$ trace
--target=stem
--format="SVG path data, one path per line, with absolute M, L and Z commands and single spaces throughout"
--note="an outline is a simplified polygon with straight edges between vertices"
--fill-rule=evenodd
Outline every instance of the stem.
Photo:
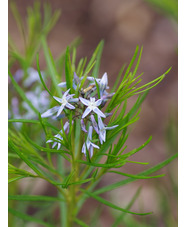
M 71 227 L 73 226 L 73 222 L 75 217 L 76 201 L 76 185 L 72 185 L 70 186 L 69 187 L 68 205 L 67 222 L 68 222 L 67 226 L 69 227 Z M 75 171 L 75 173 L 72 179 L 73 179 L 73 182 L 77 181 L 78 177 L 78 170 L 76 165 L 75 156 L 75 128 L 74 126 L 70 126 L 74 128 L 73 129 L 71 133 L 71 153 L 72 157 L 71 168 L 71 173 Z
M 62 201 L 59 202 L 60 209 L 61 225 L 59 226 L 63 227 L 67 227 L 68 226 L 67 223 L 67 214 L 66 203 Z M 64 161 L 62 157 L 63 156 L 58 155 L 57 161 L 57 165 L 58 171 L 62 174 L 64 174 L 64 170 L 63 165 L 64 167 Z M 61 198 L 66 199 L 61 188 L 58 188 L 58 197 Z

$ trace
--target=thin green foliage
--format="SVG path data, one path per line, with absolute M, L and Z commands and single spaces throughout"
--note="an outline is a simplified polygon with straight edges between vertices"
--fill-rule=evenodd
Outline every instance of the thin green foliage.
M 105 205 L 117 210 L 127 213 L 138 215 L 147 215 L 152 214 L 152 212 L 146 213 L 137 213 L 121 208 L 115 205 L 110 202 L 109 202 L 102 198 L 98 196 L 93 193 L 87 191 L 83 189 L 80 189 L 89 196 L 93 198 L 101 203 L 103 203 Z
M 88 63 L 86 57 L 81 59 L 77 62 L 77 51 L 75 46 L 71 45 L 62 53 L 58 59 L 54 59 L 47 43 L 46 34 L 55 23 L 58 17 L 58 13 L 48 22 L 49 17 L 51 14 L 51 10 L 48 5 L 45 6 L 44 23 L 45 31 L 40 38 L 47 66 L 45 71 L 51 80 L 50 89 L 48 84 L 44 80 L 41 71 L 39 61 L 39 52 L 36 57 L 37 68 L 42 87 L 46 90 L 52 99 L 51 108 L 57 109 L 57 115 L 50 120 L 44 115 L 37 110 L 10 73 L 11 81 L 21 98 L 35 111 L 37 119 L 9 119 L 10 130 L 9 131 L 9 148 L 10 152 L 9 157 L 10 161 L 9 168 L 10 177 L 8 183 L 15 184 L 20 180 L 27 177 L 43 179 L 57 189 L 57 197 L 38 195 L 23 194 L 19 195 L 9 194 L 9 200 L 19 202 L 24 201 L 29 203 L 34 202 L 56 203 L 60 208 L 60 226 L 73 226 L 75 222 L 80 226 L 89 226 L 77 216 L 86 199 L 90 197 L 96 200 L 101 204 L 105 205 L 112 209 L 123 212 L 112 225 L 117 226 L 124 219 L 124 214 L 145 215 L 151 214 L 151 211 L 142 213 L 130 211 L 131 206 L 138 197 L 140 189 L 135 194 L 126 208 L 122 208 L 102 198 L 99 194 L 110 191 L 137 180 L 159 178 L 164 176 L 164 174 L 151 175 L 175 159 L 176 155 L 155 166 L 137 174 L 123 173 L 119 168 L 128 163 L 135 166 L 136 164 L 145 165 L 150 164 L 145 160 L 141 162 L 131 160 L 131 157 L 145 148 L 151 140 L 151 135 L 145 143 L 132 150 L 126 151 L 127 147 L 126 143 L 130 133 L 129 127 L 139 120 L 142 104 L 150 90 L 162 81 L 170 70 L 168 70 L 161 76 L 145 84 L 141 85 L 143 74 L 137 75 L 137 72 L 142 54 L 142 49 L 137 46 L 131 61 L 124 72 L 125 65 L 122 66 L 112 90 L 115 93 L 107 95 L 107 76 L 99 77 L 99 71 L 104 42 L 100 41 Z M 15 216 L 25 221 L 32 221 L 45 226 L 52 226 L 36 216 L 32 217 L 19 211 L 10 208 L 9 212 Z M 116 175 L 125 177 L 125 179 L 108 185 L 95 188 L 106 173 L 111 173 Z M 33 12 L 36 12 L 36 21 L 40 21 L 39 8 L 39 3 L 33 10 L 29 9 L 30 17 L 28 21 L 30 30 L 29 31 L 30 42 L 35 37 L 31 28 L 36 26 L 33 17 Z M 94 111 L 96 106 L 102 112 L 105 105 L 105 118 L 107 113 L 114 112 L 111 117 L 107 126 L 103 122 L 103 128 L 101 128 L 101 121 L 98 114 Z M 58 85 L 61 81 L 60 71 L 64 71 L 65 84 L 62 90 Z M 128 99 L 135 95 L 137 101 L 128 109 Z M 58 107 L 53 107 L 53 96 L 57 94 L 60 99 L 55 103 Z M 23 126 L 19 131 L 10 123 L 19 123 Z M 13 43 L 10 39 L 10 43 L 15 55 L 17 50 Z M 105 130 L 105 138 L 101 140 L 101 130 Z M 70 89 L 68 95 L 63 99 L 63 92 Z M 84 114 L 91 105 L 94 106 L 88 114 Z M 27 165 L 27 170 L 19 166 L 23 163 Z M 59 107 L 63 106 L 63 114 L 60 113 Z M 30 127 L 36 134 L 30 132 Z M 53 160 L 57 160 L 57 166 Z M 37 26 L 41 28 L 41 23 Z M 60 67 L 60 62 L 64 65 Z M 73 75 L 77 74 L 78 78 Z M 90 149 L 94 147 L 94 151 Z M 32 55 L 30 51 L 29 56 Z M 89 117 L 91 113 L 92 118 Z
M 50 227 L 55 227 L 51 224 L 49 224 L 41 220 L 28 215 L 15 210 L 16 209 L 9 208 L 8 211 L 15 216 L 25 221 L 37 223 L 43 226 Z

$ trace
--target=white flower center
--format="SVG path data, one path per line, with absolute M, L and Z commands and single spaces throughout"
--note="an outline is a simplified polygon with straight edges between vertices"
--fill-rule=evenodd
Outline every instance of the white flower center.
M 62 104 L 66 105 L 67 103 L 66 97 L 63 97 L 62 100 Z
M 91 100 L 90 103 L 89 107 L 92 109 L 94 109 L 96 107 L 95 100 Z

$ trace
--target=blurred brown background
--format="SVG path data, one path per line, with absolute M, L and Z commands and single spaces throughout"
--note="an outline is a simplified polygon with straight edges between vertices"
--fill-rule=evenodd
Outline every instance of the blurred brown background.
M 53 1 L 49 1 L 53 10 L 57 9 L 61 9 L 62 13 L 59 20 L 54 28 L 50 33 L 48 37 L 48 43 L 54 57 L 58 56 L 78 35 L 82 38 L 82 42 L 77 51 L 77 55 L 78 59 L 86 56 L 90 57 L 100 40 L 104 38 L 105 44 L 101 63 L 100 76 L 107 71 L 109 78 L 109 86 L 112 86 L 120 69 L 124 63 L 129 63 L 133 55 L 136 45 L 143 46 L 143 53 L 138 73 L 144 72 L 143 79 L 144 83 L 149 81 L 164 73 L 172 65 L 172 69 L 168 74 L 164 80 L 156 87 L 152 89 L 143 105 L 139 122 L 132 127 L 131 134 L 127 142 L 128 150 L 141 145 L 152 135 L 153 139 L 145 149 L 135 156 L 133 160 L 148 162 L 152 165 L 169 157 L 176 152 L 172 144 L 177 144 L 177 68 L 178 64 L 177 41 L 177 23 L 170 18 L 164 15 L 162 11 L 157 11 L 154 7 L 143 0 L 92 0 L 88 1 L 84 0 L 57 0 Z M 153 210 L 154 216 L 158 221 L 158 226 L 176 226 L 177 212 L 177 199 L 174 194 L 170 178 L 177 184 L 177 161 L 175 160 L 169 167 L 165 168 L 161 172 L 168 173 L 167 177 L 157 180 L 144 181 L 142 180 L 120 189 L 114 191 L 108 195 L 118 204 L 124 207 L 133 195 L 139 185 L 143 185 L 143 187 L 140 201 L 133 208 L 134 211 L 139 211 L 139 203 L 141 203 L 144 210 L 149 211 Z M 17 28 L 13 17 L 9 9 L 9 32 L 19 48 L 23 50 L 23 44 L 19 37 Z M 26 7 L 32 5 L 34 1 L 15 0 L 21 16 L 25 17 L 27 13 Z M 163 191 L 164 195 L 169 199 L 167 218 L 161 209 L 161 199 L 159 195 L 159 191 Z M 112 217 L 105 211 L 103 211 L 101 226 L 107 226 L 111 223 Z M 134 170 L 129 164 L 122 168 L 124 172 L 132 173 L 136 173 L 141 170 L 141 166 L 137 166 Z M 112 174 L 108 174 L 103 180 L 100 185 L 108 184 L 113 178 Z M 95 207 L 97 203 L 93 202 L 86 206 Z M 169 136 L 171 129 L 176 136 Z M 41 58 L 41 70 L 44 63 Z M 172 225 L 166 224 L 172 219 Z M 132 104 L 135 99 L 131 99 Z

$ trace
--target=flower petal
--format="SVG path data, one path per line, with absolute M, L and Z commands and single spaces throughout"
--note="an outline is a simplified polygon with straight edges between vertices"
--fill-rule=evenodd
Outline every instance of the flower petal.
M 120 125 L 113 125 L 115 126 L 105 127 L 106 130 L 111 130 L 119 126 Z
M 51 139 L 47 140 L 46 143 L 49 143 L 54 141 Z
M 62 103 L 62 99 L 55 96 L 53 96 L 54 99 L 60 103 Z
M 81 119 L 81 127 L 82 131 L 83 131 L 87 133 L 86 127 L 84 123 L 84 121 L 85 120 Z
M 93 146 L 91 146 L 90 149 L 90 159 L 93 155 Z
M 91 109 L 88 107 L 87 107 L 82 116 L 82 118 L 84 118 L 93 110 Z
M 58 142 L 57 150 L 59 150 L 61 146 L 60 142 L 59 144 Z
M 88 106 L 90 103 L 90 101 L 81 97 L 79 97 L 80 101 L 85 105 Z
M 75 109 L 75 107 L 69 103 L 67 101 L 66 106 L 67 107 L 70 109 Z
M 91 114 L 91 119 L 93 127 L 95 130 L 98 135 L 99 133 L 99 131 L 97 123 L 95 120 L 94 116 L 92 115 Z
M 98 146 L 95 144 L 91 142 L 90 141 L 91 146 L 95 148 L 100 149 L 99 146 Z
M 66 86 L 66 82 L 62 82 L 57 85 L 60 87 L 65 88 Z
M 104 126 L 103 122 L 100 116 L 98 116 L 98 125 L 100 130 L 101 130 L 105 127 Z
M 72 98 L 67 102 L 78 102 L 79 100 L 79 98 Z
M 102 140 L 103 141 L 105 142 L 106 138 L 106 131 L 107 130 L 103 129 L 101 130 L 100 131 L 99 137 L 100 136 Z
M 93 110 L 97 115 L 101 117 L 105 118 L 107 117 L 103 114 L 105 113 L 102 113 L 96 106 Z
M 98 99 L 95 103 L 96 106 L 98 106 L 102 103 L 102 99 Z
M 63 97 L 66 97 L 68 94 L 70 90 L 70 88 L 64 93 Z
M 93 77 L 88 77 L 86 78 L 90 81 L 94 81 L 96 79 Z
M 57 142 L 54 142 L 52 146 L 53 149 L 57 144 Z
M 75 84 L 80 84 L 80 80 L 75 71 L 74 74 L 74 80 Z
M 57 113 L 57 118 L 63 110 L 64 109 L 64 105 L 62 104 L 59 108 L 58 112 Z
M 66 98 L 67 101 L 72 98 L 75 94 L 70 94 L 72 95 L 68 95 Z
M 103 141 L 101 136 L 100 135 L 99 133 L 99 139 L 101 144 L 103 144 Z
M 60 107 L 56 106 L 52 108 L 43 113 L 41 116 L 43 118 L 49 117 L 56 113 L 59 109 L 59 108 Z
M 108 84 L 108 80 L 107 73 L 105 72 L 102 77 L 100 83 L 106 85 Z
M 86 147 L 84 142 L 82 149 L 82 154 L 83 152 L 86 156 Z

